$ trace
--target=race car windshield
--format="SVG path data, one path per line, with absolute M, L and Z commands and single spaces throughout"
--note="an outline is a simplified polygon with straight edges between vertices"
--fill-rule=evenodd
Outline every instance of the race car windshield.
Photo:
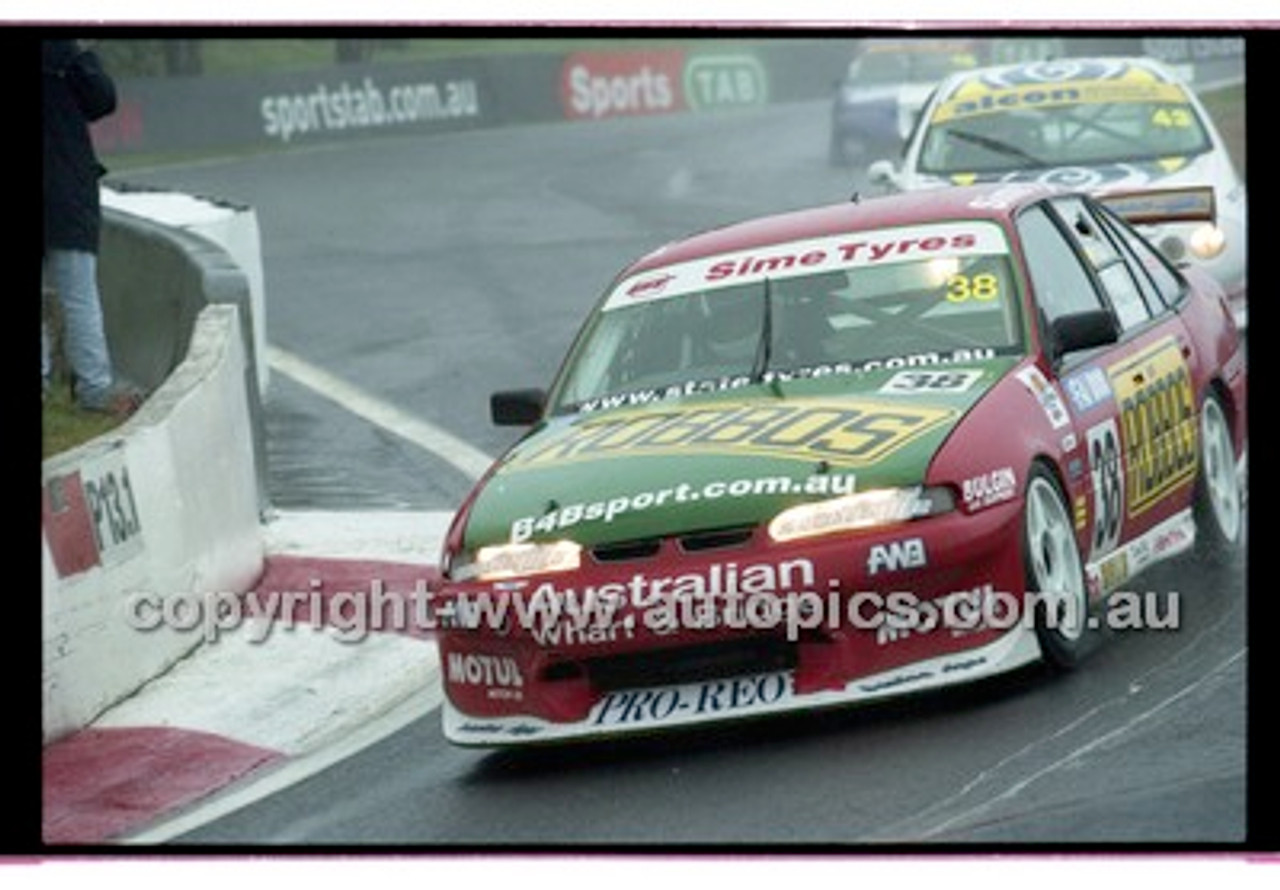
M 827 271 L 811 275 L 766 279 L 598 310 L 577 343 L 552 394 L 554 412 L 600 410 L 761 384 L 893 367 L 905 357 L 924 363 L 974 359 L 1021 351 L 1021 327 L 1015 288 L 1006 255 L 969 255 Z
M 1193 107 L 1185 102 L 1167 101 L 1133 102 L 1063 104 L 1034 107 L 1022 102 L 1013 111 L 983 111 L 979 113 L 944 113 L 935 116 L 925 136 L 918 166 L 922 172 L 937 174 L 985 173 L 1021 169 L 1150 161 L 1194 156 L 1211 150 L 1211 140 Z

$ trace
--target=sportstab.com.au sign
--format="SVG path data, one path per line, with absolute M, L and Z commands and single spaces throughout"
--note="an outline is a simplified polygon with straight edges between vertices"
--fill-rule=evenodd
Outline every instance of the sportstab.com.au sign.
M 367 76 L 359 85 L 353 86 L 345 81 L 333 86 L 322 83 L 305 92 L 263 97 L 260 104 L 264 134 L 286 143 L 294 137 L 313 133 L 358 130 L 479 116 L 481 112 L 477 82 L 468 79 L 393 85 L 384 89 Z

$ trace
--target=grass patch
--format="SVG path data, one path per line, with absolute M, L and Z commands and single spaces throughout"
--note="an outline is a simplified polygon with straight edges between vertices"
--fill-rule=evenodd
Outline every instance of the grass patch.
M 121 425 L 122 420 L 107 414 L 79 409 L 73 401 L 69 384 L 56 381 L 43 400 L 42 421 L 43 436 L 42 445 L 42 460 L 62 453 L 101 435 Z
M 42 460 L 74 448 L 110 431 L 123 423 L 124 419 L 105 413 L 81 409 L 75 404 L 71 385 L 72 375 L 62 350 L 62 329 L 61 316 L 55 297 L 47 291 L 43 296 L 43 319 L 50 338 L 51 380 L 49 389 L 45 391 L 42 403 Z

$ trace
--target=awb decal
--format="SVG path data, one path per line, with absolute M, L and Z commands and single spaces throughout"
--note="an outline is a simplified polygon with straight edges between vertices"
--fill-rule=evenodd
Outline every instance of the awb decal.
M 918 537 L 899 541 L 894 541 L 883 544 L 872 545 L 867 562 L 868 575 L 876 575 L 883 571 L 895 572 L 910 569 L 922 568 L 928 564 L 924 540 Z
M 823 460 L 839 466 L 863 466 L 879 460 L 933 429 L 953 421 L 957 415 L 955 409 L 894 405 L 859 400 L 834 403 L 802 402 L 782 404 L 728 403 L 692 410 L 589 417 L 560 432 L 532 442 L 512 457 L 511 468 L 559 462 L 665 454 L 749 454 L 809 460 Z
M 1177 344 L 1172 338 L 1165 338 L 1146 350 L 1108 369 L 1114 395 L 1120 408 L 1121 436 L 1126 476 L 1127 507 L 1130 516 L 1140 514 L 1173 489 L 1191 480 L 1195 475 L 1198 460 L 1195 400 L 1188 369 Z

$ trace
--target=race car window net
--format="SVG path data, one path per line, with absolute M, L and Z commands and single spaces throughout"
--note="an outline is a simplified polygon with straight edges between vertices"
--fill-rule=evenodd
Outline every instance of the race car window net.
M 1006 254 L 976 254 L 963 256 L 943 256 L 879 266 L 863 266 L 718 288 L 596 312 L 575 348 L 554 391 L 553 411 L 615 407 L 607 397 L 626 392 L 622 405 L 634 406 L 676 395 L 736 388 L 754 383 L 808 376 L 814 368 L 836 373 L 875 369 L 909 356 L 923 363 L 946 362 L 1022 350 L 1019 299 Z
M 1103 221 L 1125 246 L 1132 257 L 1138 280 L 1145 292 L 1150 290 L 1149 303 L 1155 313 L 1163 308 L 1176 306 L 1186 293 L 1186 283 L 1158 250 L 1139 236 L 1127 221 L 1111 212 L 1104 206 L 1102 210 Z
M 1196 110 L 1188 101 L 1166 101 L 1063 104 L 1040 106 L 1018 103 L 1009 111 L 993 110 L 932 120 L 926 132 L 918 164 L 920 172 L 935 174 L 977 173 L 1049 167 L 1160 160 L 1198 155 L 1212 150 L 1212 143 Z
M 1133 274 L 1128 253 L 1122 254 L 1120 245 L 1095 216 L 1080 196 L 1067 196 L 1051 202 L 1058 215 L 1068 223 L 1067 229 L 1083 255 L 1087 258 L 1123 329 L 1133 328 L 1149 320 L 1154 312 Z

